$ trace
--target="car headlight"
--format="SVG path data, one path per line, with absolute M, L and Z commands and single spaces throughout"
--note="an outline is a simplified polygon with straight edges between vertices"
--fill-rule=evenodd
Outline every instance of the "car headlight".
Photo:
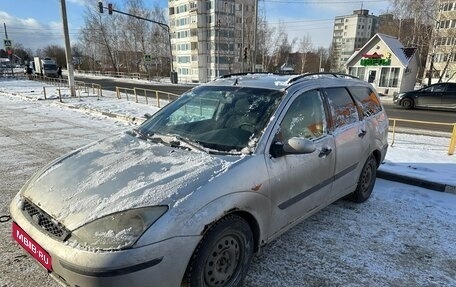
M 130 248 L 146 230 L 167 211 L 168 206 L 154 206 L 129 210 L 111 214 L 91 222 L 73 231 L 70 240 L 69 244 L 79 244 L 83 246 L 99 249 L 108 250 Z

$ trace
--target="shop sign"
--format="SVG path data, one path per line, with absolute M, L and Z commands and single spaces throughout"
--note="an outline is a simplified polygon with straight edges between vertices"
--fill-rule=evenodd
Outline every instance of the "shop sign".
M 373 54 L 364 54 L 362 60 L 361 58 L 360 64 L 363 66 L 387 66 L 391 65 L 391 53 L 388 52 L 386 56 L 382 54 L 377 54 L 376 52 Z

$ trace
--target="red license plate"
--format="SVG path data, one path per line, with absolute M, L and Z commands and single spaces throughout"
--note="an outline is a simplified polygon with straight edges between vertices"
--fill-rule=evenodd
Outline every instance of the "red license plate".
M 42 265 L 48 270 L 52 271 L 51 257 L 48 252 L 47 252 L 35 241 L 20 227 L 13 221 L 12 228 L 12 235 L 16 242 L 17 242 L 28 252 Z

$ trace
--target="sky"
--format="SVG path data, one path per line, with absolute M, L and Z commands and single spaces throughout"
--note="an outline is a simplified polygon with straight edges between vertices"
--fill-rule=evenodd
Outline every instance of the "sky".
M 452 287 L 456 286 L 455 268 L 456 248 L 454 241 L 456 234 L 456 194 L 434 191 L 378 178 L 371 198 L 363 204 L 355 204 L 342 199 L 320 211 L 263 248 L 258 256 L 254 257 L 244 285 L 251 287 L 269 286 L 280 287 L 341 286 L 361 287 L 370 286 L 409 286 L 424 287 L 431 286 Z M 56 100 L 43 100 L 42 83 L 32 81 L 0 79 L 0 105 L 11 112 L 0 116 L 18 135 L 10 137 L 6 129 L 0 136 L 0 171 L 1 192 L 27 179 L 22 175 L 29 174 L 43 164 L 39 156 L 26 156 L 16 146 L 15 138 L 20 138 L 25 130 L 40 148 L 45 142 L 67 147 L 71 145 L 77 147 L 87 144 L 89 128 L 97 132 L 89 134 L 97 139 L 135 127 L 129 123 L 107 117 L 94 111 L 107 111 L 117 114 L 138 116 L 158 110 L 149 104 L 126 101 L 125 97 L 117 99 L 114 92 L 103 90 L 103 98 L 92 97 L 70 98 L 68 89 L 63 89 L 63 104 Z M 413 134 L 397 134 L 395 146 L 389 147 L 385 162 L 379 169 L 456 186 L 456 155 L 447 156 L 449 137 L 436 137 Z M 6 285 L 11 287 L 42 286 L 57 287 L 58 283 L 50 282 L 39 264 L 16 245 L 12 243 L 10 232 L 11 224 L 0 224 L 0 246 L 5 264 L 1 268 L 0 286 Z M 0 199 L 0 214 L 5 214 L 12 197 L 2 192 Z M 57 97 L 57 87 L 46 85 L 48 97 Z M 19 111 L 26 115 L 25 119 L 13 116 Z M 43 138 L 36 136 L 46 129 Z M 7 181 L 3 178 L 13 178 L 14 182 Z
M 293 38 L 299 39 L 308 35 L 312 39 L 313 47 L 329 47 L 331 41 L 334 17 L 344 15 L 350 15 L 353 11 L 362 7 L 375 15 L 391 11 L 389 0 L 368 0 L 362 1 L 346 0 L 259 0 L 259 7 L 266 17 L 267 22 L 273 27 L 280 23 L 285 26 L 288 33 L 290 43 Z M 14 43 L 20 43 L 26 48 L 31 48 L 33 52 L 51 44 L 64 46 L 60 0 L 21 0 L 17 1 L 5 0 L 0 0 L 0 23 L 5 23 L 8 37 Z M 84 15 L 86 8 L 97 9 L 98 0 L 66 0 L 70 39 L 72 44 L 77 43 L 80 26 L 84 26 Z M 160 0 L 144 0 L 145 6 L 150 7 L 157 5 L 166 11 L 168 1 Z M 122 0 L 113 1 L 103 0 L 106 8 L 108 2 L 117 3 L 122 3 Z M 1 38 L 5 39 L 4 26 L 1 33 Z

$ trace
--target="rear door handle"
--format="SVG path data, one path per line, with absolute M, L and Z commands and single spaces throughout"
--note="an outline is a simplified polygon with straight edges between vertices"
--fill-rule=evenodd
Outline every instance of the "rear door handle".
M 319 154 L 320 159 L 321 158 L 325 157 L 331 153 L 332 151 L 332 149 L 327 147 L 323 147 L 325 148 L 322 148 Z
M 363 138 L 366 134 L 367 133 L 366 130 L 361 130 L 358 135 L 360 138 Z

